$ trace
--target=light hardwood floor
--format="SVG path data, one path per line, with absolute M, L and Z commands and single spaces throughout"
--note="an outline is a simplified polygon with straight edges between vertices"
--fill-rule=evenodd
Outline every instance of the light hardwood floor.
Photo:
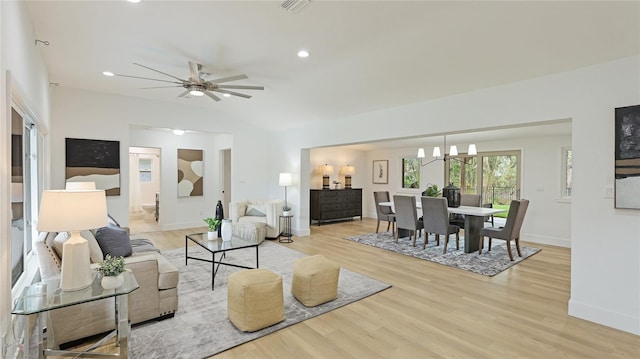
M 310 255 L 320 253 L 337 262 L 343 267 L 391 284 L 392 288 L 318 317 L 313 318 L 219 354 L 211 358 L 640 358 L 640 337 L 569 316 L 566 309 L 570 293 L 570 249 L 534 244 L 543 249 L 540 253 L 493 277 L 487 277 L 397 254 L 341 239 L 348 236 L 375 231 L 375 220 L 366 219 L 312 227 L 310 237 L 294 237 L 294 243 L 284 245 Z M 184 247 L 184 234 L 195 230 L 143 233 L 132 237 L 148 237 L 161 249 Z M 216 340 L 215 333 L 211 333 L 212 340 Z

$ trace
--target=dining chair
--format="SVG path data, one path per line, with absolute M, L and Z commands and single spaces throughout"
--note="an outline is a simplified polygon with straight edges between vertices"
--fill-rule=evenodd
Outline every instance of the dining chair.
M 494 215 L 493 214 L 484 217 L 485 222 L 487 222 L 491 223 L 491 227 L 495 227 L 494 219 Z M 485 203 L 481 206 L 484 208 L 493 208 L 493 203 Z
M 420 234 L 423 227 L 423 221 L 418 220 L 416 201 L 415 197 L 411 196 L 394 195 L 393 198 L 396 215 L 396 233 L 395 238 L 397 243 L 400 229 L 404 229 L 409 231 L 409 238 L 413 237 L 413 246 L 415 247 L 417 236 Z
M 456 235 L 456 250 L 459 250 L 459 237 L 460 227 L 449 223 L 448 207 L 447 198 L 443 197 L 421 197 L 424 225 L 425 238 L 423 248 L 426 248 L 428 233 L 433 233 L 435 236 L 437 245 L 439 245 L 439 236 L 441 235 L 445 236 L 445 239 L 443 253 L 446 253 L 449 237 L 452 233 Z
M 482 199 L 481 195 L 469 194 L 461 194 L 460 199 L 460 205 L 463 206 L 481 207 L 481 199 Z M 465 216 L 461 214 L 451 214 L 449 222 L 453 225 L 457 225 L 464 229 Z
M 488 251 L 491 251 L 492 242 L 492 238 L 501 239 L 506 241 L 508 254 L 511 261 L 514 261 L 510 245 L 511 240 L 515 241 L 517 252 L 520 257 L 522 257 L 519 241 L 521 227 L 530 201 L 522 198 L 521 200 L 512 200 L 510 206 L 505 226 L 500 228 L 488 227 L 482 228 L 480 231 L 480 235 L 479 254 L 481 254 L 484 244 L 484 237 L 489 237 L 489 242 Z
M 377 221 L 376 234 L 379 231 L 380 221 L 388 221 L 387 232 L 391 227 L 393 235 L 395 233 L 395 229 L 396 215 L 390 206 L 379 205 L 382 202 L 390 202 L 390 197 L 388 191 L 377 191 L 373 192 L 377 215 Z

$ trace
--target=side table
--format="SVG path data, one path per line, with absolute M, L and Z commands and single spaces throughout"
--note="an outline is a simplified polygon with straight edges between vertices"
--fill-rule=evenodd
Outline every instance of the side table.
M 292 236 L 292 227 L 291 223 L 293 216 L 289 216 L 279 215 L 279 234 L 278 239 L 280 243 L 293 243 Z
M 20 315 L 24 332 L 24 358 L 42 358 L 47 356 L 98 357 L 109 357 L 128 358 L 128 340 L 130 329 L 128 310 L 128 294 L 139 288 L 137 281 L 131 272 L 127 271 L 123 273 L 125 278 L 124 283 L 116 289 L 103 289 L 101 285 L 101 276 L 95 274 L 92 284 L 86 288 L 74 291 L 62 291 L 59 287 L 60 278 L 54 278 L 27 286 L 16 300 L 11 314 Z M 92 301 L 114 297 L 115 329 L 97 342 L 82 351 L 58 350 L 54 331 L 48 330 L 54 326 L 49 324 L 51 317 L 46 313 L 52 310 L 64 307 L 73 306 Z M 116 338 L 115 346 L 119 348 L 118 353 L 101 353 L 92 351 L 99 347 L 112 337 Z M 36 324 L 34 343 L 31 343 L 32 337 L 28 326 L 31 317 Z M 42 334 L 45 325 L 48 329 L 44 338 Z M 36 346 L 37 352 L 29 352 Z

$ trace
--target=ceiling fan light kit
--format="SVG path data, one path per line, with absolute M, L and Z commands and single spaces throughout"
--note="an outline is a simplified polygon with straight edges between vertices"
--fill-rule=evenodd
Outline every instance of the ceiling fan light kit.
M 210 80 L 204 80 L 203 76 L 210 75 L 202 72 L 202 65 L 194 62 L 188 61 L 190 76 L 188 79 L 183 79 L 138 63 L 133 64 L 158 73 L 173 79 L 174 80 L 168 80 L 151 78 L 120 74 L 113 74 L 109 72 L 102 72 L 106 76 L 114 76 L 125 77 L 148 80 L 168 83 L 172 85 L 145 88 L 145 89 L 181 87 L 186 90 L 177 97 L 187 97 L 187 95 L 199 97 L 205 95 L 217 102 L 222 100 L 212 92 L 222 93 L 226 97 L 235 96 L 250 99 L 250 95 L 228 90 L 231 89 L 254 90 L 264 90 L 264 86 L 236 85 L 227 85 L 224 83 L 249 78 L 244 74 L 231 76 Z

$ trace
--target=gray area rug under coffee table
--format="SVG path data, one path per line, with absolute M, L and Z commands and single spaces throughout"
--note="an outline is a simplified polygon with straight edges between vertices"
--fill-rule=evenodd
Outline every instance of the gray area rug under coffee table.
M 298 302 L 290 293 L 293 264 L 295 259 L 306 255 L 270 241 L 265 241 L 259 248 L 259 260 L 260 268 L 266 268 L 282 275 L 286 319 L 280 323 L 253 333 L 247 333 L 237 330 L 227 318 L 227 279 L 229 274 L 242 269 L 220 265 L 215 282 L 215 290 L 211 291 L 211 264 L 192 260 L 185 267 L 184 248 L 162 252 L 180 271 L 180 281 L 178 287 L 179 306 L 174 318 L 133 326 L 129 345 L 132 358 L 204 358 L 305 320 L 325 313 L 387 289 L 390 285 L 345 269 L 341 269 L 337 299 L 316 307 L 308 308 Z M 243 263 L 249 266 L 255 266 L 255 250 L 251 249 L 228 252 L 226 260 L 232 263 Z M 210 253 L 195 247 L 189 247 L 190 256 L 198 254 L 201 258 L 210 258 Z
M 478 252 L 464 253 L 464 237 L 460 235 L 459 250 L 455 248 L 455 236 L 451 235 L 447 248 L 447 253 L 443 255 L 444 238 L 440 236 L 440 246 L 436 246 L 435 236 L 429 235 L 426 249 L 423 249 L 423 240 L 420 236 L 416 241 L 415 248 L 408 237 L 399 239 L 397 244 L 391 232 L 367 233 L 366 234 L 344 238 L 345 239 L 402 254 L 476 273 L 488 276 L 493 276 L 537 253 L 541 250 L 536 248 L 521 246 L 522 257 L 518 257 L 514 243 L 512 240 L 512 250 L 514 261 L 510 261 L 506 248 L 506 242 L 498 239 L 492 240 L 492 250 L 487 252 L 489 240 L 485 240 L 485 244 L 482 254 L 478 255 Z

